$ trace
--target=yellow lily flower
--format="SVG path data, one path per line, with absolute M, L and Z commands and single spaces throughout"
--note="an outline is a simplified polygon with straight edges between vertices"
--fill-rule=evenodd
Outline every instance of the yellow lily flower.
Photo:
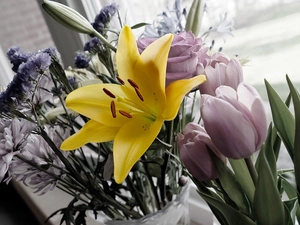
M 199 85 L 205 81 L 205 76 L 201 75 L 190 79 L 176 81 L 165 87 L 166 71 L 166 66 L 173 35 L 169 34 L 160 38 L 147 47 L 142 54 L 139 54 L 135 38 L 129 26 L 125 26 L 120 33 L 116 56 L 116 62 L 120 84 L 96 84 L 82 87 L 74 91 L 67 96 L 66 105 L 73 110 L 91 119 L 76 133 L 64 141 L 60 148 L 64 150 L 72 150 L 80 147 L 89 142 L 104 142 L 113 140 L 114 178 L 117 183 L 121 183 L 126 177 L 133 166 L 145 152 L 157 136 L 165 120 L 173 120 L 176 116 L 181 103 L 185 95 L 193 88 Z

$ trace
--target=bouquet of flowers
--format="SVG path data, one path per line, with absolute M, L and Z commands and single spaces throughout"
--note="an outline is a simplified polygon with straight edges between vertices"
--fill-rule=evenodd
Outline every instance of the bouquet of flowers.
M 189 218 L 181 213 L 186 210 L 179 207 L 183 191 L 187 189 L 189 176 L 194 182 L 201 197 L 205 200 L 220 223 L 225 225 L 242 224 L 256 225 L 294 224 L 298 217 L 298 205 L 299 170 L 298 165 L 300 139 L 296 137 L 300 126 L 300 98 L 290 79 L 288 83 L 291 93 L 284 104 L 272 87 L 266 83 L 274 124 L 267 127 L 267 119 L 263 103 L 255 88 L 243 82 L 242 60 L 228 57 L 220 51 L 213 53 L 213 43 L 208 47 L 204 42 L 211 32 L 231 34 L 233 24 L 225 15 L 217 26 L 212 27 L 199 38 L 198 34 L 204 7 L 203 1 L 194 0 L 188 13 L 180 8 L 180 1 L 176 0 L 173 9 L 161 14 L 152 25 L 140 23 L 130 27 L 120 22 L 120 30 L 110 30 L 110 21 L 118 10 L 116 3 L 104 7 L 91 24 L 75 10 L 56 2 L 44 0 L 43 7 L 46 12 L 63 25 L 78 32 L 88 34 L 91 39 L 84 45 L 84 52 L 78 53 L 75 59 L 76 68 L 63 68 L 59 52 L 52 48 L 42 50 L 36 53 L 25 53 L 17 47 L 11 47 L 7 53 L 16 74 L 12 81 L 0 95 L 1 108 L 0 113 L 0 179 L 7 183 L 13 178 L 34 189 L 38 193 L 43 194 L 57 187 L 74 197 L 69 205 L 53 214 L 62 213 L 61 223 L 72 224 L 85 224 L 86 211 L 92 211 L 96 219 L 99 213 L 107 219 L 106 223 L 128 220 L 130 224 L 150 224 L 161 224 L 189 224 Z M 277 171 L 276 166 L 281 141 L 284 143 L 294 163 L 294 168 Z M 132 30 L 146 26 L 143 36 L 136 39 Z M 294 104 L 295 118 L 288 108 L 292 98 Z M 170 211 L 170 206 L 178 210 L 170 216 L 165 217 L 164 213 Z M 261 148 L 257 159 L 252 155 Z M 287 199 L 282 199 L 282 193 L 287 193 Z M 185 29 L 182 23 L 185 17 Z

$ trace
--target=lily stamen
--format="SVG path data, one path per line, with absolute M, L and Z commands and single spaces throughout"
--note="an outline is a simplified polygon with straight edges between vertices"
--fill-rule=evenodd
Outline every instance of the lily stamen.
M 114 101 L 112 101 L 110 107 L 112 114 L 113 118 L 116 118 L 116 109 Z
M 132 118 L 132 114 L 131 116 L 130 113 L 127 112 L 122 110 L 119 110 L 119 113 L 124 116 L 128 118 Z
M 120 84 L 123 85 L 126 83 L 118 76 L 116 77 Z
M 105 88 L 103 88 L 104 93 L 108 95 L 108 96 L 112 98 L 116 98 L 116 96 L 111 92 L 107 89 Z
M 129 79 L 127 80 L 132 87 L 136 89 L 139 89 L 138 85 L 133 81 L 133 80 Z
M 136 93 L 142 102 L 143 100 L 144 102 L 144 99 L 138 88 L 134 88 Z

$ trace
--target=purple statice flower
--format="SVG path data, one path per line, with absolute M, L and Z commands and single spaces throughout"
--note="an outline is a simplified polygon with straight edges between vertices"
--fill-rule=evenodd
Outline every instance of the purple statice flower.
M 91 60 L 89 56 L 87 54 L 80 52 L 81 53 L 77 53 L 77 54 L 74 61 L 75 62 L 75 66 L 78 68 L 87 68 L 89 65 L 90 60 Z
M 27 62 L 30 56 L 31 58 L 32 53 L 24 53 L 19 47 L 13 46 L 8 50 L 7 55 L 10 61 L 13 66 L 12 70 L 15 72 L 17 72 L 20 64 Z
M 42 171 L 34 166 L 30 165 L 23 160 L 19 159 L 19 158 L 14 161 L 13 165 L 13 169 L 12 173 L 16 176 L 16 181 L 22 181 L 25 185 L 30 187 L 34 189 L 42 195 L 48 191 L 53 190 L 56 185 L 59 178 L 64 178 L 64 174 L 61 170 L 65 170 L 65 166 L 50 146 L 44 139 L 43 137 L 37 134 L 32 134 L 28 137 L 28 141 L 26 145 L 20 153 L 20 157 L 25 159 L 29 161 L 38 167 L 44 168 L 47 172 Z M 67 138 L 69 135 L 69 131 L 63 130 L 60 126 L 52 127 L 46 126 L 45 130 L 49 137 L 53 142 L 58 149 L 61 144 L 63 139 Z M 64 157 L 68 157 L 68 152 L 64 151 L 60 151 Z
M 2 118 L 0 120 L 0 182 L 8 171 L 11 174 L 9 170 L 14 159 L 14 155 L 19 153 L 27 143 L 27 137 L 35 127 L 34 124 L 26 120 L 22 119 L 15 118 L 11 120 L 7 120 Z M 12 178 L 10 174 L 6 179 L 7 183 Z
M 25 99 L 31 100 L 32 93 L 36 91 L 32 89 L 34 88 L 36 84 L 38 75 L 46 72 L 51 62 L 51 57 L 48 53 L 38 52 L 39 53 L 30 54 L 26 62 L 22 62 L 18 67 L 18 71 L 11 82 L 7 87 L 5 91 L 0 94 L 0 113 L 8 113 L 14 108 L 21 107 Z
M 52 47 L 51 47 L 49 48 L 48 48 L 41 50 L 41 52 L 46 53 L 50 56 L 53 57 L 60 59 L 61 57 L 60 53 L 58 52 L 56 48 Z
M 97 37 L 93 37 L 92 39 L 87 42 L 86 43 L 84 46 L 84 51 L 87 51 L 93 54 L 97 53 L 101 46 L 102 46 L 102 42 Z
M 113 3 L 109 5 L 104 7 L 101 9 L 99 14 L 97 14 L 95 18 L 93 23 L 91 23 L 94 29 L 101 33 L 105 33 L 104 30 L 107 26 L 109 22 L 110 22 L 112 18 L 115 14 L 117 10 L 117 5 L 114 3 Z
M 5 113 L 9 113 L 11 109 L 18 107 L 16 106 L 22 104 L 23 99 L 29 94 L 29 90 L 32 88 L 32 84 L 29 80 L 29 75 L 31 74 L 23 73 L 25 74 L 19 73 L 17 73 L 14 77 L 13 79 L 7 87 L 5 91 L 3 91 L 0 95 L 0 114 Z
M 41 74 L 50 66 L 51 62 L 51 57 L 48 53 L 38 52 L 31 56 L 26 63 L 21 64 L 19 68 L 19 72 L 24 73 L 30 74 L 30 76 L 32 79 L 36 79 L 37 78 L 39 74 Z

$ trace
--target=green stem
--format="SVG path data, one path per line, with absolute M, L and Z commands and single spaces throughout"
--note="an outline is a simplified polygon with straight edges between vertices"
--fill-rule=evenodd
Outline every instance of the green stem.
M 143 163 L 144 168 L 149 182 L 150 184 L 151 190 L 153 195 L 155 199 L 155 204 L 158 210 L 162 209 L 161 208 L 160 204 L 159 203 L 159 199 L 158 194 L 155 187 L 153 180 L 149 172 L 148 168 L 147 163 Z M 142 158 L 144 158 L 143 156 Z
M 256 170 L 251 159 L 252 158 L 247 157 L 249 158 L 246 158 L 244 159 L 250 174 L 253 182 L 255 186 L 256 186 L 258 175 Z
M 130 176 L 127 176 L 126 181 L 127 184 L 129 188 L 131 193 L 133 194 L 136 201 L 144 215 L 146 215 L 150 213 L 149 210 L 142 200 L 139 193 L 136 189 L 133 184 Z
M 92 34 L 93 35 L 100 39 L 102 42 L 114 52 L 116 52 L 116 48 L 112 45 L 99 33 L 95 30 L 94 31 Z

